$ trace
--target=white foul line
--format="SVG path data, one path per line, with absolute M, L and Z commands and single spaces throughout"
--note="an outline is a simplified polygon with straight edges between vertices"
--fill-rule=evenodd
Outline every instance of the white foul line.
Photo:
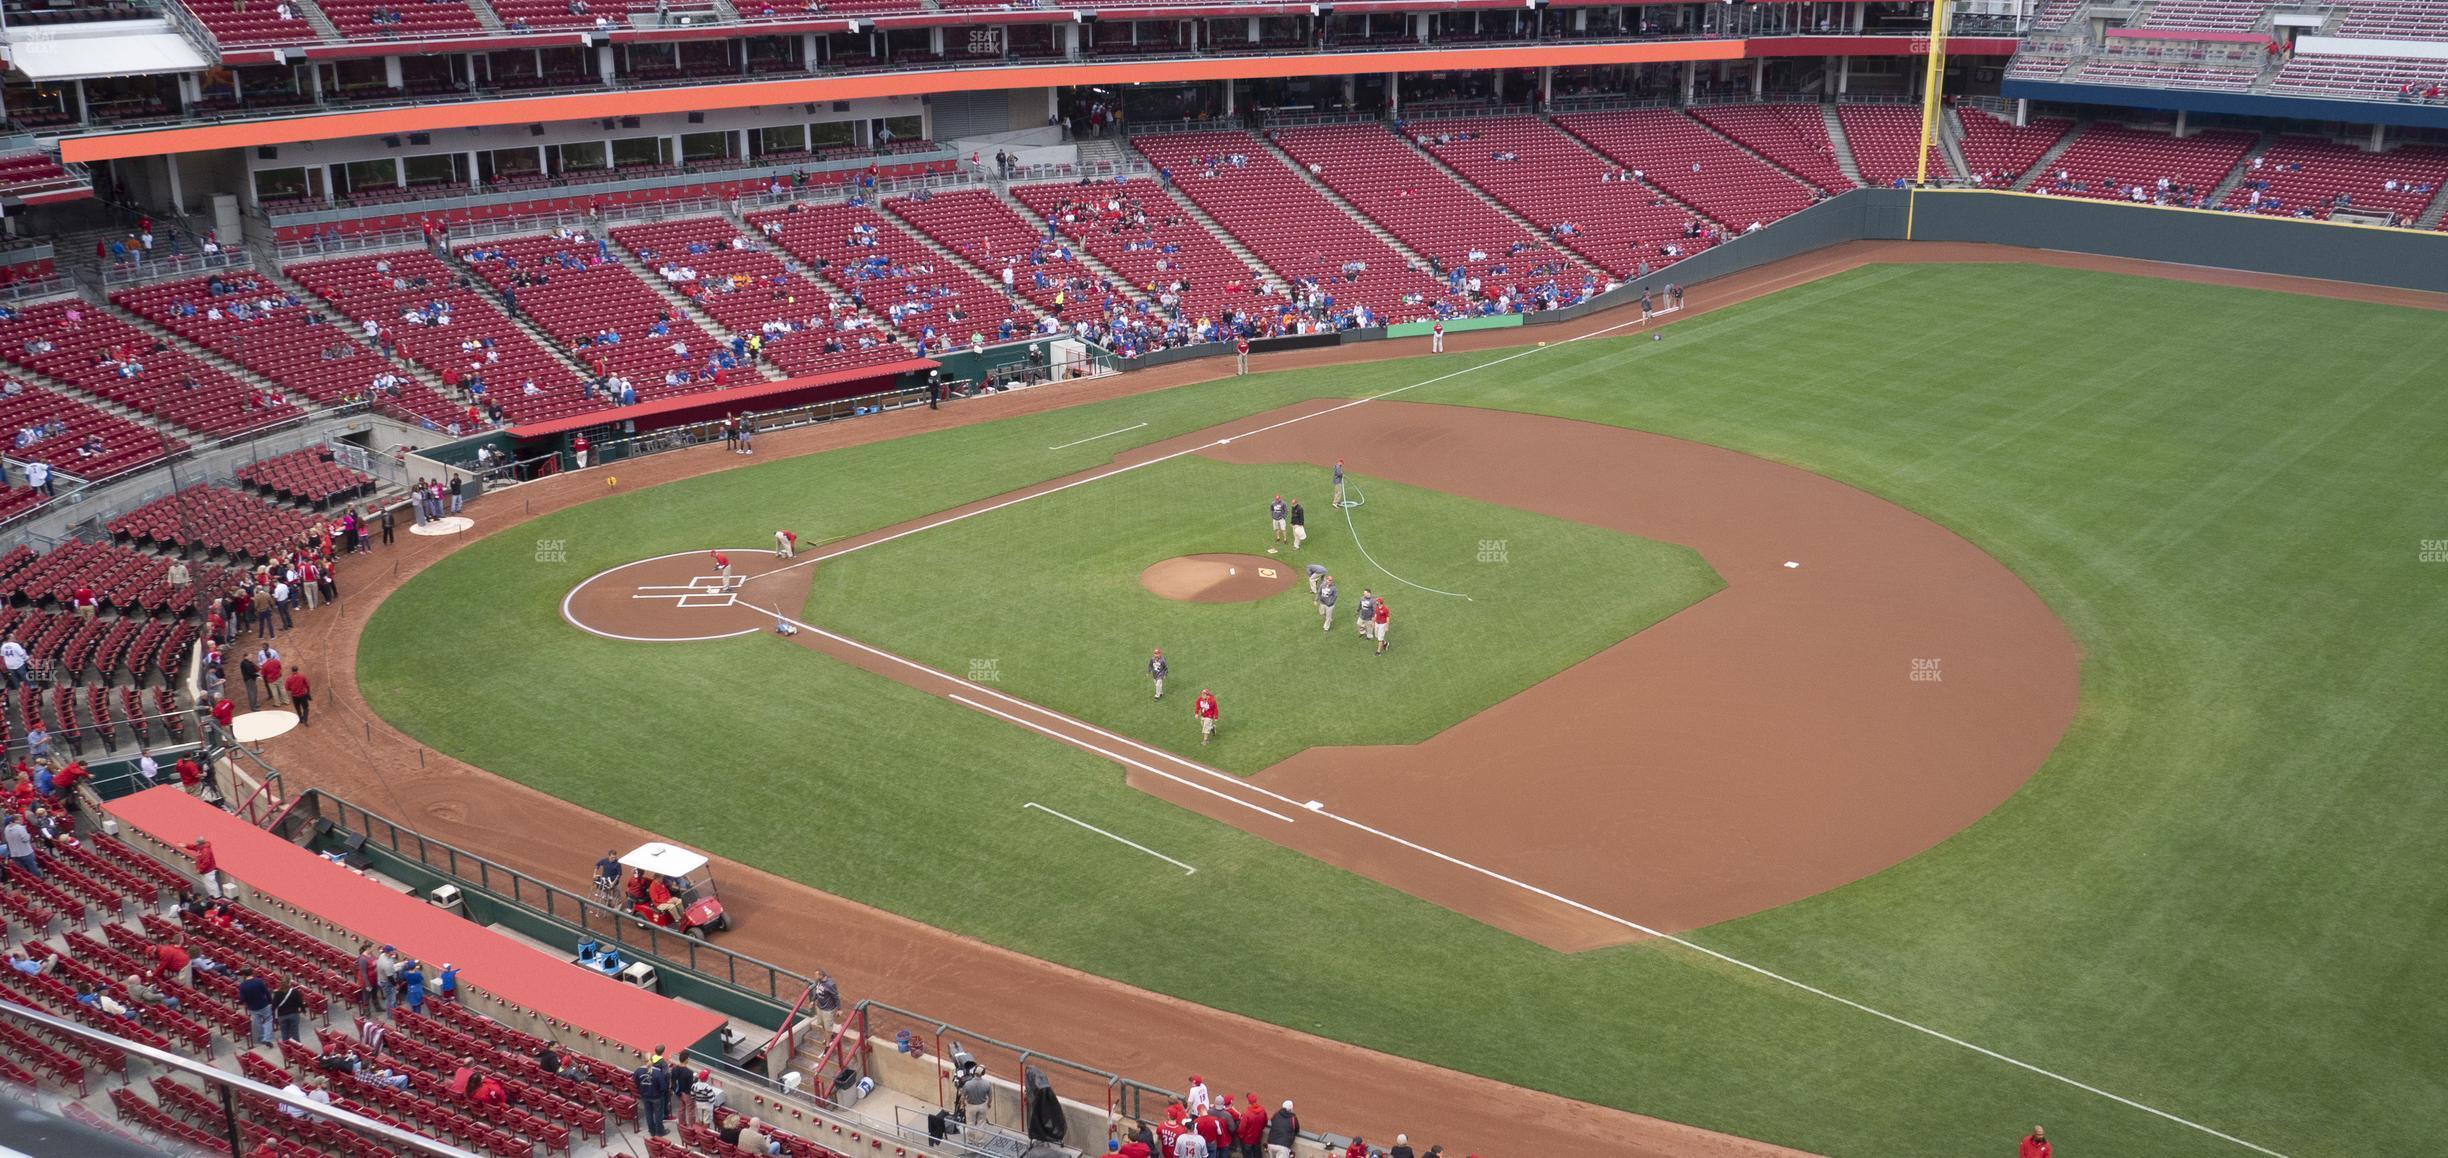
M 853 544 L 746 578 L 749 582 L 841 556 L 1002 509 L 1227 444 L 1419 388 L 1433 385 L 1547 350 L 1550 346 L 1531 346 L 1503 356 L 1319 410 L 1278 421 L 1241 434 L 1227 436 L 1142 461 L 1129 464 L 965 512 L 945 516 L 884 536 Z M 1642 323 L 1638 318 L 1567 338 L 1554 344 L 1555 348 Z
M 1148 423 L 1144 421 L 1133 425 L 1102 434 L 1047 448 L 1049 451 L 1065 449 L 1092 441 L 1146 427 Z
M 1292 818 L 1239 799 L 1128 757 L 1062 734 L 1050 728 L 953 693 L 946 698 L 1021 726 L 1035 730 L 1048 736 L 1150 774 L 1288 823 L 1294 822 Z M 814 628 L 809 628 L 836 640 L 841 638 Z M 1057 719 L 1068 719 L 1051 713 L 1044 713 Z
M 1734 957 L 1684 938 L 1623 918 L 1321 808 L 1313 808 L 1242 779 L 988 688 L 970 684 L 978 692 L 1035 712 L 1290 805 L 1595 917 L 1977 1054 L 2271 1158 L 2289 1158 L 2281 1152 L 2021 1060 Z M 1244 435 L 1231 436 L 934 521 L 789 565 L 779 570 L 811 564 L 1231 442 L 1235 438 L 1262 433 L 1504 363 L 1549 348 L 1536 345 L 1496 359 L 1265 426 Z M 1292 819 L 953 693 L 948 698 L 1094 753 L 1287 822 Z M 955 683 L 964 682 L 913 661 L 793 619 L 792 624 L 848 646 Z M 1558 347 L 1643 322 L 1637 319 L 1564 339 Z
M 1146 847 L 1128 839 L 1032 801 L 1024 803 L 1023 810 L 1036 809 L 1113 840 L 1186 870 L 1185 875 L 1193 875 L 1197 871 L 1195 867 Z

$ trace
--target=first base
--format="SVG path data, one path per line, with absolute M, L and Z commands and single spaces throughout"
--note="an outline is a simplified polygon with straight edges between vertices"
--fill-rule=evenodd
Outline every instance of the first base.
M 1276 555 L 1278 552 L 1277 548 L 1270 547 L 1266 552 L 1270 555 Z

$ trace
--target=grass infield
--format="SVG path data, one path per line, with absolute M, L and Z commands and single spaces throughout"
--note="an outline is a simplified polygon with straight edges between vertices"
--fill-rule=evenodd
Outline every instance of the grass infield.
M 1694 935 L 1715 948 L 2294 1157 L 2432 1152 L 2448 1122 L 2448 1063 L 2428 997 L 2448 945 L 2448 862 L 2435 853 L 2448 790 L 2437 760 L 2448 742 L 2448 563 L 2422 563 L 2423 541 L 2448 538 L 2436 449 L 2448 434 L 2448 315 L 2029 266 L 1867 268 L 1632 339 L 1558 346 L 1401 395 L 1638 427 L 1786 461 L 1868 489 L 1963 532 L 2034 584 L 2086 649 L 2081 710 L 2055 755 L 2016 797 L 1933 851 L 1851 886 Z M 1121 441 L 1153 441 L 1308 397 L 1365 395 L 1507 356 L 1473 354 L 1238 379 L 731 472 L 589 504 L 462 550 L 387 600 L 366 633 L 359 672 L 375 708 L 415 736 L 476 764 L 671 836 L 933 924 L 1170 994 L 1520 1084 L 1831 1154 L 1943 1158 L 2001 1152 L 2037 1121 L 2067 1154 L 2243 1155 L 2237 1146 L 1665 945 L 1558 955 L 1133 792 L 1098 759 L 768 639 L 681 646 L 620 644 L 580 634 L 556 618 L 560 596 L 595 570 L 666 551 L 761 543 L 785 522 L 810 539 L 875 527 L 1104 462 Z M 1103 839 L 1051 840 L 1023 799 L 1082 816 L 1200 866 L 1193 877 Z M 1251 926 L 1186 954 L 1167 930 L 1207 912 L 1241 914 Z M 1041 673 L 1012 660 L 1011 679 L 1081 686 L 1108 661 L 1086 650 Z M 1117 628 L 1113 680 L 1131 681 L 1144 641 Z M 1057 453 L 1043 448 L 1144 420 L 1132 434 Z M 1031 904 L 991 887 L 1028 865 Z M 568 564 L 539 563 L 536 539 L 562 539 Z
M 1263 555 L 1271 543 L 1264 504 L 1276 493 L 1325 492 L 1317 468 L 1233 466 L 1191 456 L 881 545 L 820 567 L 809 619 L 953 674 L 988 672 L 1003 691 L 1230 770 L 1253 773 L 1312 745 L 1414 744 L 1613 644 L 1723 585 L 1692 550 L 1394 483 L 1364 480 L 1369 504 L 1353 514 L 1370 552 L 1416 581 L 1469 595 L 1469 601 L 1408 589 L 1363 562 L 1341 512 L 1320 500 L 1303 550 L 1283 549 L 1275 564 L 1298 576 L 1311 564 L 1327 566 L 1339 585 L 1333 632 L 1324 632 L 1305 582 L 1260 601 L 1194 604 L 1158 598 L 1139 583 L 1140 571 L 1164 558 L 1215 551 Z M 1384 658 L 1354 637 L 1353 614 L 1365 586 L 1385 595 L 1398 616 Z M 1201 687 L 1212 687 L 1230 713 L 1218 744 L 1200 748 L 1189 704 Z M 1167 702 L 1153 703 L 1144 664 L 1160 645 L 1172 669 Z M 1502 538 L 1504 563 L 1480 561 L 1480 541 Z

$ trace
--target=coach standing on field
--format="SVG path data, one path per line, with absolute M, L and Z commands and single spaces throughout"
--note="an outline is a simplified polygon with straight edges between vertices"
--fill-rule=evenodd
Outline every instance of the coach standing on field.
M 1216 729 L 1219 716 L 1219 705 L 1211 690 L 1203 688 L 1194 705 L 1194 716 L 1199 722 L 1202 746 L 1207 746 Z
M 1287 512 L 1293 549 L 1300 550 L 1306 538 L 1305 521 L 1305 511 L 1298 499 L 1294 497 Z
M 1160 648 L 1154 650 L 1148 665 L 1148 672 L 1152 679 L 1154 687 L 1153 700 L 1161 701 L 1164 691 L 1164 685 L 1169 669 Z
M 1328 574 L 1321 577 L 1317 587 L 1316 598 L 1321 619 L 1323 631 L 1331 631 L 1334 608 L 1336 603 L 1337 588 L 1332 576 Z
M 1274 498 L 1269 508 L 1274 542 L 1281 543 L 1287 541 L 1287 507 L 1283 497 L 1279 492 Z

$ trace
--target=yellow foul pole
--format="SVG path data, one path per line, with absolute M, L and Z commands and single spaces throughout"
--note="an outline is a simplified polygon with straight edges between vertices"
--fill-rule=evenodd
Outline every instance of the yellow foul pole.
M 1931 0 L 1931 27 L 1928 41 L 1920 145 L 1913 192 L 1908 195 L 1907 240 L 1913 239 L 1913 209 L 1918 190 L 1929 182 L 1929 158 L 1940 137 L 1948 19 L 1948 0 Z

